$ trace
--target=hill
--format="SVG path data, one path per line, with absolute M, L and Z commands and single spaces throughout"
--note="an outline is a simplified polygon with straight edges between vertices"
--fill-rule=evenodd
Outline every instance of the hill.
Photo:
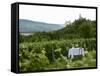
M 25 19 L 19 19 L 19 30 L 21 33 L 25 33 L 38 32 L 43 32 L 43 31 L 47 32 L 60 29 L 64 27 L 60 25 L 62 24 L 54 24 L 42 22 L 34 21 L 29 20 Z

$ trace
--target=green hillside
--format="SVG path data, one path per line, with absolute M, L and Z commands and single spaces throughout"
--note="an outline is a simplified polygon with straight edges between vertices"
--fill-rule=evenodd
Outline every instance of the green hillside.
M 79 19 L 75 20 L 75 21 L 68 24 L 65 24 L 65 27 L 61 29 L 55 31 L 45 32 L 33 32 L 33 34 L 25 36 L 20 34 L 19 39 L 19 67 L 20 71 L 35 71 L 52 70 L 67 69 L 84 68 L 95 68 L 96 66 L 96 49 L 97 51 L 96 44 L 96 21 L 87 20 L 87 19 L 80 17 Z M 85 54 L 85 56 L 81 56 L 83 55 L 75 56 L 72 60 L 69 56 L 68 58 L 68 53 L 69 49 L 73 47 L 73 46 L 77 48 L 77 47 L 82 48 L 84 48 Z
M 43 41 L 56 40 L 67 39 L 71 39 L 75 38 L 73 39 L 78 38 L 95 38 L 96 36 L 96 22 L 95 21 L 87 20 L 84 18 L 79 18 L 79 19 L 74 21 L 74 22 L 71 23 L 66 25 L 65 23 L 65 27 L 59 30 L 48 32 L 36 32 L 34 33 L 33 31 L 33 35 L 28 36 L 24 36 L 20 35 L 20 42 L 29 42 L 33 41 L 31 42 Z

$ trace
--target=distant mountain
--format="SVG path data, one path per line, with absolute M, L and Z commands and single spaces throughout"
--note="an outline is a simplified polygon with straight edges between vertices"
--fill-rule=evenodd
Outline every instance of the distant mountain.
M 60 29 L 64 27 L 64 26 L 59 25 L 61 24 L 52 24 L 43 22 L 33 21 L 25 19 L 19 19 L 19 31 L 23 33 L 37 32 L 42 32 L 43 31 L 47 32 Z

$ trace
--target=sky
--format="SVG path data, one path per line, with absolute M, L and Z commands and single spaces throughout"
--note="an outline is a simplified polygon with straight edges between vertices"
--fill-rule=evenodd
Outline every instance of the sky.
M 96 10 L 94 9 L 80 8 L 76 8 L 62 7 L 58 7 L 44 6 L 29 5 L 19 5 L 19 18 L 22 19 L 26 19 L 34 21 L 38 21 L 43 22 L 57 24 L 63 24 L 67 21 L 73 22 L 74 20 L 79 18 L 79 14 L 80 15 L 84 18 L 92 20 L 96 20 Z

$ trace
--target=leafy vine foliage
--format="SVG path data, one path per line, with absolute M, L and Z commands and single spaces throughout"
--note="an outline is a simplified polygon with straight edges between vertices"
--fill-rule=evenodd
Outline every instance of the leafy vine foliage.
M 96 67 L 96 21 L 87 20 L 87 19 L 80 17 L 80 18 L 71 23 L 68 24 L 67 25 L 65 21 L 65 27 L 59 30 L 48 32 L 33 32 L 33 35 L 25 36 L 20 34 L 19 39 L 19 67 L 21 71 L 33 71 L 50 70 L 64 69 L 75 68 L 79 68 L 92 67 Z M 77 43 L 78 47 L 81 47 L 85 49 L 85 56 L 77 56 L 73 59 L 70 59 L 68 56 L 68 51 L 71 47 L 76 45 Z

